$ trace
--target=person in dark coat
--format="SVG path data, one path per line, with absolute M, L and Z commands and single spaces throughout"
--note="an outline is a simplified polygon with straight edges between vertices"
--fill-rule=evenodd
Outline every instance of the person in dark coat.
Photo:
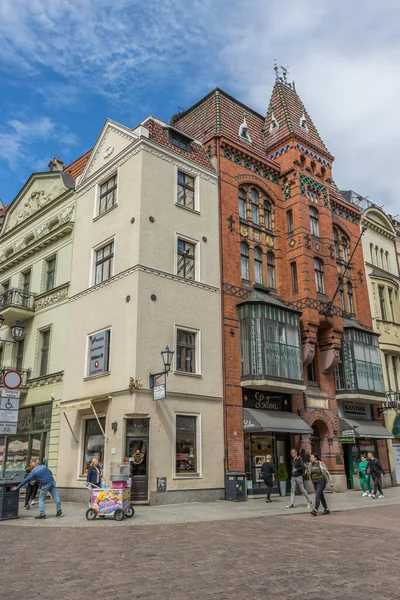
M 368 466 L 366 470 L 366 473 L 371 475 L 373 480 L 374 486 L 374 493 L 369 496 L 374 499 L 378 497 L 383 499 L 384 497 L 381 485 L 381 477 L 384 473 L 384 469 L 378 459 L 376 459 L 373 452 L 368 452 Z M 379 490 L 379 496 L 377 495 Z
M 26 487 L 25 500 L 25 509 L 29 510 L 31 506 L 33 506 L 35 502 L 36 497 L 39 485 L 39 484 L 34 477 L 32 480 L 30 480 Z M 28 476 L 32 469 L 30 465 L 26 470 L 26 474 Z
M 266 502 L 268 503 L 272 502 L 270 498 L 271 492 L 273 485 L 273 477 L 277 470 L 275 465 L 272 462 L 272 456 L 267 454 L 266 458 L 266 462 L 264 462 L 261 468 L 261 476 L 267 488 L 267 495 Z
M 99 463 L 98 459 L 93 459 L 90 465 L 87 476 L 87 482 L 92 484 L 98 487 L 100 487 L 101 481 L 101 472 L 99 467 Z

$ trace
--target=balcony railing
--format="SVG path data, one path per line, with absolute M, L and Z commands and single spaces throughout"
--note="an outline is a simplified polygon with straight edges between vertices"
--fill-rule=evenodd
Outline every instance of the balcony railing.
M 15 367 L 0 366 L 0 380 L 2 381 L 3 376 L 6 371 L 11 370 L 17 370 L 21 375 L 22 379 L 21 388 L 25 388 L 29 387 L 29 383 L 31 374 L 32 373 L 31 369 L 20 370 Z
M 25 293 L 21 290 L 17 289 L 10 289 L 0 295 L 0 311 L 1 311 L 7 308 L 20 308 L 28 310 L 34 311 L 35 307 L 35 295 L 31 293 Z

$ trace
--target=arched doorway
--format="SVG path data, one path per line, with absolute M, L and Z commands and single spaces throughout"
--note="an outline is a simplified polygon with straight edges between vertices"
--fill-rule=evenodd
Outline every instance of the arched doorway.
M 321 458 L 321 454 L 323 443 L 328 436 L 329 432 L 328 427 L 325 422 L 321 420 L 317 420 L 312 424 L 313 433 L 311 437 L 311 453 L 316 454 Z

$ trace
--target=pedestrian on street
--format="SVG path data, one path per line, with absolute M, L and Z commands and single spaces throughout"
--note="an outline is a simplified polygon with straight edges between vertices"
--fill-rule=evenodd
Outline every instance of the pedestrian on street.
M 373 494 L 369 494 L 371 498 L 376 499 L 379 490 L 379 498 L 384 498 L 384 497 L 381 485 L 381 475 L 385 474 L 382 466 L 378 459 L 376 459 L 373 452 L 368 452 L 368 466 L 366 472 L 371 475 L 374 483 L 374 490 Z
M 371 482 L 371 478 L 370 474 L 367 474 L 368 462 L 366 455 L 362 455 L 361 460 L 358 466 L 358 472 L 360 480 L 360 484 L 362 489 L 362 496 L 365 497 L 370 496 L 372 493 Z M 368 493 L 367 491 L 368 488 Z
M 269 503 L 273 501 L 270 498 L 271 492 L 273 485 L 273 477 L 277 470 L 275 464 L 272 463 L 272 456 L 267 454 L 266 461 L 262 464 L 261 471 L 261 476 L 267 488 L 267 495 L 266 502 Z
M 28 510 L 34 505 L 39 485 L 35 478 L 32 478 L 26 487 L 25 501 L 24 506 Z M 26 474 L 28 475 L 32 469 L 30 465 L 26 470 Z
M 50 493 L 56 505 L 57 510 L 56 515 L 58 517 L 62 515 L 61 503 L 52 473 L 48 467 L 44 465 L 40 465 L 39 459 L 32 459 L 30 462 L 32 469 L 25 479 L 17 486 L 13 487 L 12 490 L 16 491 L 30 482 L 34 477 L 37 482 L 41 484 L 41 487 L 39 495 L 39 516 L 35 517 L 35 519 L 46 519 L 45 510 L 45 498 L 48 492 Z
M 315 500 L 314 507 L 311 511 L 311 516 L 317 516 L 320 503 L 322 503 L 324 510 L 322 514 L 330 514 L 324 494 L 324 492 L 327 482 L 332 488 L 334 485 L 332 478 L 325 464 L 322 462 L 317 454 L 311 454 L 310 461 L 306 468 L 315 489 Z
M 87 482 L 97 487 L 100 487 L 101 481 L 101 472 L 99 466 L 99 460 L 95 458 L 91 461 L 87 476 Z
M 294 508 L 295 494 L 297 487 L 298 487 L 302 495 L 304 495 L 308 503 L 307 507 L 312 509 L 312 503 L 308 493 L 304 486 L 304 464 L 303 460 L 299 455 L 296 449 L 291 449 L 291 455 L 292 459 L 291 462 L 292 470 L 291 485 L 291 489 L 290 504 L 285 507 L 288 508 Z

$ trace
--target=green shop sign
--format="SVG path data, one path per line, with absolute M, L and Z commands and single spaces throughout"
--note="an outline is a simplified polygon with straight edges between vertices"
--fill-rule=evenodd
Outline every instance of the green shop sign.
M 343 444 L 355 444 L 355 436 L 344 436 L 338 438 L 338 441 Z

